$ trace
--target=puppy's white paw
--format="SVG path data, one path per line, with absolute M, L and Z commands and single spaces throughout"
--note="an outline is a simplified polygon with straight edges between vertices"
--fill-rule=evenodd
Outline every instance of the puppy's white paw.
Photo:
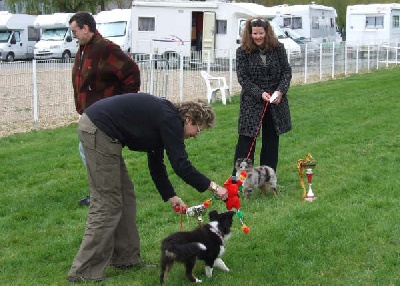
M 228 267 L 226 265 L 221 258 L 217 258 L 215 261 L 213 266 L 218 268 L 224 271 L 228 272 L 230 271 Z
M 214 269 L 209 266 L 205 266 L 205 272 L 207 277 L 210 278 L 212 277 L 213 270 Z
M 197 280 L 194 282 L 198 284 L 203 282 L 201 281 L 203 280 L 201 280 L 197 278 L 194 278 Z

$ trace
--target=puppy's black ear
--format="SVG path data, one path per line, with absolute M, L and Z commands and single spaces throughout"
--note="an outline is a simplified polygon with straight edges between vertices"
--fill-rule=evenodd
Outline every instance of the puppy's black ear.
M 210 221 L 214 221 L 218 220 L 218 212 L 216 210 L 212 210 L 209 214 Z

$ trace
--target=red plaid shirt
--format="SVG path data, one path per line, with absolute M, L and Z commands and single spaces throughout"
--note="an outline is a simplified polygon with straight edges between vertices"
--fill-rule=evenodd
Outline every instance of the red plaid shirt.
M 137 93 L 140 89 L 140 72 L 136 63 L 113 42 L 103 38 L 97 30 L 91 40 L 85 45 L 81 45 L 76 56 L 72 72 L 72 82 L 74 90 L 74 96 L 77 113 L 82 114 L 86 108 L 95 102 L 103 98 L 119 94 L 130 93 Z

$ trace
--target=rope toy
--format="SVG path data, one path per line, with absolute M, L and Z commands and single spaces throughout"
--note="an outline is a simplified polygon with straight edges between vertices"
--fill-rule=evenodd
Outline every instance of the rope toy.
M 241 225 L 242 230 L 245 234 L 249 233 L 250 229 L 243 221 L 243 214 L 240 208 L 239 187 L 242 187 L 243 181 L 246 177 L 248 173 L 242 172 L 239 179 L 233 178 L 232 177 L 228 178 L 224 185 L 228 192 L 228 199 L 224 201 L 227 209 L 230 210 L 235 207 L 237 216 L 242 226 Z M 212 203 L 213 199 L 217 200 L 219 199 L 215 196 L 205 201 L 201 204 L 190 207 L 187 207 L 181 211 L 179 207 L 175 205 L 174 210 L 182 215 L 185 214 L 192 217 L 197 216 L 197 220 L 200 227 L 203 223 L 202 216 L 206 211 Z

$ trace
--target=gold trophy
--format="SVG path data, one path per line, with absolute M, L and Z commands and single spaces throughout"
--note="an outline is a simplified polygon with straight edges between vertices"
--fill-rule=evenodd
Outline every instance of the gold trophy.
M 302 201 L 307 201 L 311 202 L 315 200 L 316 198 L 313 192 L 312 187 L 312 183 L 313 169 L 316 165 L 316 162 L 311 154 L 310 153 L 306 155 L 305 159 L 299 159 L 297 163 L 297 169 L 299 173 L 300 177 L 300 182 L 303 189 L 303 194 L 301 200 Z M 308 193 L 305 187 L 304 179 L 303 174 L 304 173 L 304 169 L 306 169 L 306 173 L 308 184 Z

